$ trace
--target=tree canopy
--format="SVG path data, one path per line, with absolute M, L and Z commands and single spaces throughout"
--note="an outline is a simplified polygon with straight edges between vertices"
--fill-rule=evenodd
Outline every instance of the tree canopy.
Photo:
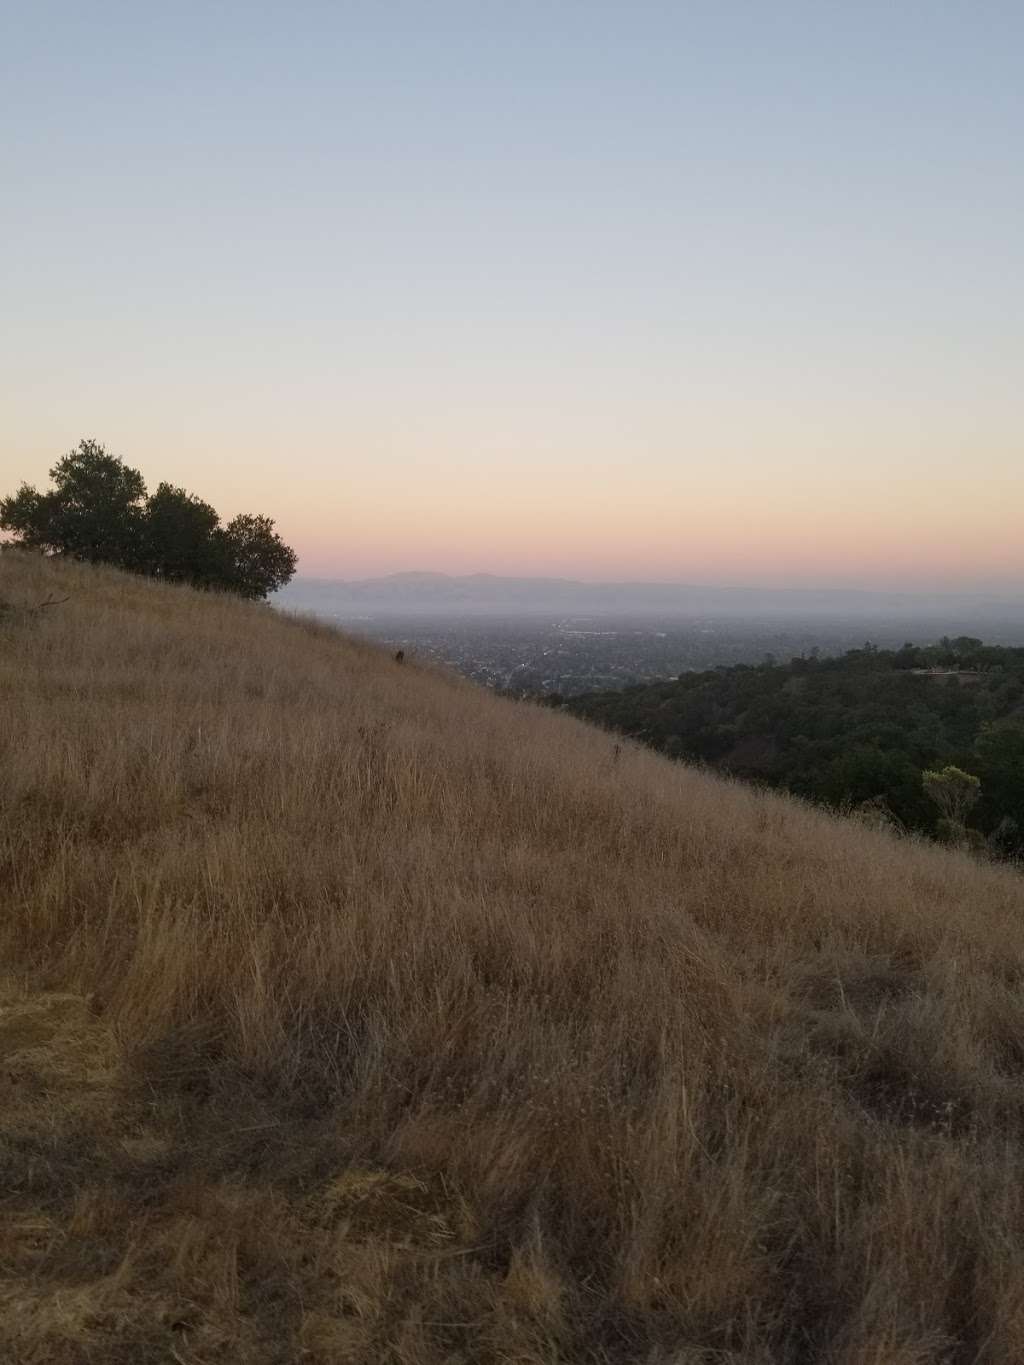
M 678 679 L 574 697 L 564 704 L 575 714 L 645 742 L 669 756 L 698 762 L 841 809 L 888 816 L 894 825 L 960 843 L 972 833 L 967 817 L 996 855 L 1024 858 L 1024 648 L 990 645 L 965 635 L 924 646 L 908 644 L 895 651 L 868 647 L 833 658 L 796 658 L 786 664 L 738 665 L 682 674 Z
M 288 582 L 294 574 L 298 556 L 275 532 L 273 521 L 266 516 L 243 514 L 223 525 L 214 507 L 184 489 L 162 481 L 154 494 L 148 495 L 142 474 L 92 440 L 83 440 L 49 471 L 54 486 L 43 493 L 24 483 L 15 494 L 0 500 L 0 528 L 8 532 L 15 544 L 81 560 L 111 564 L 136 572 L 198 587 L 232 592 L 250 599 L 262 599 Z

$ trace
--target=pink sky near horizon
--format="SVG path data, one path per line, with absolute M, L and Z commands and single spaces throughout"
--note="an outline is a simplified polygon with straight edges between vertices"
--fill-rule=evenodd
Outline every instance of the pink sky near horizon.
M 105 443 L 143 471 L 151 490 L 162 479 L 181 484 L 212 502 L 226 519 L 239 511 L 267 512 L 300 555 L 299 575 L 357 579 L 411 570 L 557 576 L 587 580 L 656 581 L 762 586 L 895 588 L 918 591 L 983 590 L 1010 593 L 1024 589 L 1024 541 L 1016 526 L 1022 484 L 1011 461 L 984 480 L 972 466 L 924 469 L 914 461 L 883 474 L 874 463 L 838 478 L 834 467 L 794 456 L 759 464 L 719 450 L 717 459 L 693 457 L 663 471 L 656 482 L 611 459 L 542 468 L 543 461 L 513 460 L 480 468 L 452 455 L 426 463 L 351 459 L 344 454 L 306 454 L 301 465 L 256 431 L 240 452 L 212 457 L 164 441 L 163 451 L 146 442 L 144 417 L 137 432 Z M 11 491 L 22 480 L 46 487 L 48 467 L 75 440 L 55 435 L 51 451 L 0 450 L 1 493 Z

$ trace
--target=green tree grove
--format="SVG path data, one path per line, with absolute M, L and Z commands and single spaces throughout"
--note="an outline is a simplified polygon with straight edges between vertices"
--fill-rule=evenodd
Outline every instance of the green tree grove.
M 94 440 L 84 440 L 49 471 L 54 487 L 42 492 L 24 483 L 15 494 L 0 500 L 0 526 L 16 545 L 82 560 L 112 564 L 133 571 L 197 587 L 231 592 L 258 601 L 288 582 L 294 574 L 298 556 L 279 536 L 270 517 L 241 514 L 224 526 L 213 506 L 181 488 L 162 481 L 154 494 L 148 496 L 143 476 Z

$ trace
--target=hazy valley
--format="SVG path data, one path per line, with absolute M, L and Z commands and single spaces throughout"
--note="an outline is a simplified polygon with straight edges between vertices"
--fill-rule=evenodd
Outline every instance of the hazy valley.
M 849 592 L 787 592 L 697 588 L 660 584 L 582 584 L 570 580 L 506 579 L 490 575 L 399 574 L 387 578 L 348 583 L 298 577 L 273 598 L 283 610 L 311 613 L 346 630 L 445 665 L 482 684 L 515 693 L 572 695 L 599 689 L 674 678 L 681 672 L 813 654 L 834 655 L 862 645 L 866 639 L 894 648 L 909 640 L 925 644 L 945 635 L 980 635 L 995 644 L 1024 645 L 1024 602 L 1010 597 Z

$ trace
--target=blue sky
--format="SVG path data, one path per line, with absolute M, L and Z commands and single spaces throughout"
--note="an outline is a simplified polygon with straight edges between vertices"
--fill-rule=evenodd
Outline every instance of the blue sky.
M 1024 359 L 1024 175 L 1022 171 L 1024 6 L 1005 4 L 448 4 L 0 5 L 4 310 L 0 477 L 34 481 L 83 434 L 98 437 L 148 474 L 193 487 L 225 510 L 269 510 L 314 571 L 347 575 L 416 567 L 741 581 L 1024 586 L 1024 549 L 1015 524 L 1024 484 L 1019 391 Z

